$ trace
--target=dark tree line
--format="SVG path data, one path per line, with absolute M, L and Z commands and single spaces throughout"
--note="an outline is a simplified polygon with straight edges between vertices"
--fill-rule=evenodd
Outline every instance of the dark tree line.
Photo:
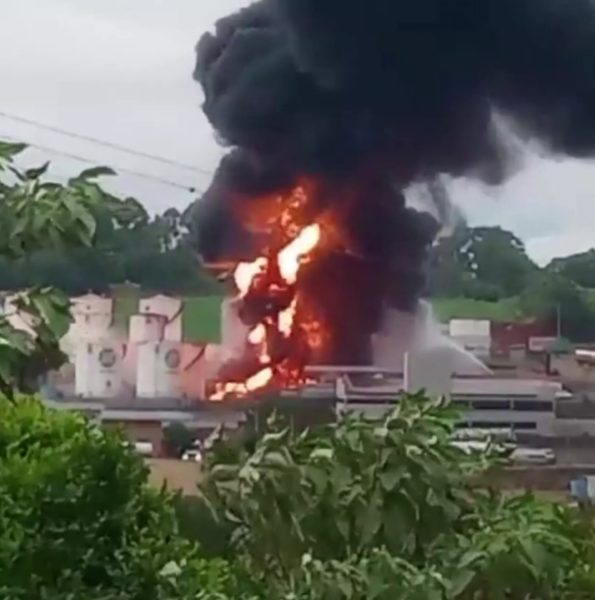
M 73 295 L 86 293 L 90 291 L 100 293 L 109 291 L 111 285 L 128 282 L 137 284 L 149 291 L 176 294 L 211 294 L 218 290 L 217 283 L 202 269 L 188 238 L 189 234 L 185 224 L 186 215 L 174 209 L 169 209 L 162 214 L 151 217 L 136 201 L 129 199 L 130 220 L 115 222 L 107 210 L 97 209 L 94 214 L 97 224 L 96 239 L 93 247 L 75 249 L 60 249 L 33 253 L 18 260 L 0 258 L 0 290 L 17 290 L 40 285 L 51 285 Z
M 434 296 L 450 298 L 469 298 L 477 300 L 494 302 L 513 297 L 517 299 L 519 313 L 526 318 L 533 318 L 556 323 L 560 317 L 561 332 L 564 336 L 576 341 L 591 341 L 595 339 L 595 250 L 563 258 L 557 258 L 544 268 L 540 268 L 528 256 L 523 242 L 512 233 L 499 227 L 469 227 L 462 222 L 450 235 L 439 240 L 432 250 L 430 261 L 429 293 Z

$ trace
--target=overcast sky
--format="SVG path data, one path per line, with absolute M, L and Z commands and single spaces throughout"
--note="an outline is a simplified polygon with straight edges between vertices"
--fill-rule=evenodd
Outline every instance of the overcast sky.
M 84 157 L 94 162 L 132 170 L 167 180 L 179 187 L 124 173 L 107 185 L 120 193 L 136 195 L 152 211 L 161 211 L 170 206 L 185 207 L 194 197 L 187 188 L 204 189 L 222 152 L 200 110 L 200 89 L 191 79 L 195 44 L 201 32 L 211 27 L 216 19 L 248 2 L 241 0 L 0 0 L 0 113 L 16 115 L 169 158 L 174 161 L 194 166 L 195 170 L 171 166 L 72 139 L 0 116 L 0 138 L 10 137 Z M 542 263 L 553 256 L 577 252 L 595 246 L 595 163 L 548 159 L 528 153 L 522 169 L 502 187 L 488 190 L 466 181 L 457 181 L 452 190 L 456 202 L 462 206 L 471 224 L 499 224 L 516 232 L 525 242 L 532 257 Z M 26 162 L 41 162 L 52 158 L 54 176 L 60 179 L 89 165 L 37 149 L 26 155 Z

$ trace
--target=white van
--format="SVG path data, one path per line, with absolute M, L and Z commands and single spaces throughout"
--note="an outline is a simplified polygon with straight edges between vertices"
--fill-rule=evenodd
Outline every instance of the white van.
M 551 449 L 527 448 L 517 448 L 511 453 L 510 458 L 511 462 L 518 465 L 551 465 L 556 463 L 556 459 L 555 452 Z

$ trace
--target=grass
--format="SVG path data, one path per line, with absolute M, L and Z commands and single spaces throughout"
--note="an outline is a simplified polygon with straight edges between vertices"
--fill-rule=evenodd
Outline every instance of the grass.
M 521 320 L 521 315 L 518 303 L 518 298 L 514 297 L 501 300 L 497 302 L 484 301 L 461 297 L 456 298 L 434 298 L 431 300 L 436 317 L 442 322 L 447 322 L 453 319 L 461 318 L 470 319 L 485 319 L 498 322 L 516 321 Z

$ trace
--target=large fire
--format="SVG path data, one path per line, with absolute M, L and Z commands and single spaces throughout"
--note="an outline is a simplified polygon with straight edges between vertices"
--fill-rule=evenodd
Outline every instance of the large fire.
M 246 355 L 239 370 L 229 377 L 224 376 L 216 385 L 210 400 L 222 400 L 228 396 L 244 396 L 272 385 L 283 387 L 293 387 L 305 382 L 304 370 L 311 350 L 320 343 L 320 323 L 308 316 L 302 307 L 298 284 L 302 267 L 313 259 L 323 237 L 323 226 L 317 222 L 301 225 L 302 211 L 306 198 L 303 188 L 298 186 L 288 198 L 278 198 L 276 203 L 281 211 L 272 223 L 269 244 L 253 262 L 240 262 L 234 269 L 234 281 L 240 303 L 240 316 L 250 327 L 246 342 Z

